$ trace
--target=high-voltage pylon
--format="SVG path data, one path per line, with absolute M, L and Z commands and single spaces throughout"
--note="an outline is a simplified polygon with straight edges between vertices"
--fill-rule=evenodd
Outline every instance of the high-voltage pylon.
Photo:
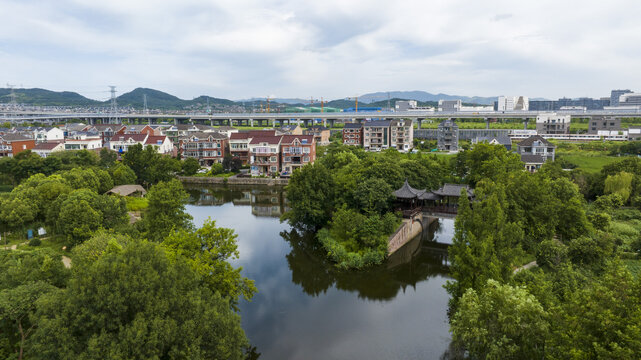
M 109 123 L 112 124 L 117 124 L 120 122 L 118 116 L 117 117 L 118 110 L 117 112 L 116 92 L 116 86 L 110 86 L 111 100 L 109 115 Z

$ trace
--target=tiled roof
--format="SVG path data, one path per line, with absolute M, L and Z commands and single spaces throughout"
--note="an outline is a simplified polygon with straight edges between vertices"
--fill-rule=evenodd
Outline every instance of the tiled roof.
M 542 164 L 546 161 L 544 159 L 541 155 L 535 154 L 522 154 L 521 157 L 521 161 L 525 163 Z
M 477 143 L 484 142 L 491 142 L 492 140 L 496 140 L 499 144 L 504 145 L 511 145 L 512 143 L 510 137 L 506 135 L 498 135 L 500 136 L 486 137 L 477 137 L 476 140 Z
M 370 127 L 388 127 L 391 125 L 391 121 L 387 120 L 376 120 L 374 121 L 365 122 L 363 125 L 363 126 Z
M 164 143 L 166 136 L 148 136 L 146 140 L 145 145 L 156 145 L 159 143 L 157 142 Z
M 124 135 L 116 135 L 111 138 L 112 143 L 113 142 L 122 141 L 129 141 L 130 139 L 136 142 L 137 142 L 141 143 L 145 141 L 148 136 L 147 134 L 126 134 Z
M 207 139 L 211 137 L 211 138 L 223 140 L 223 139 L 227 139 L 227 136 L 223 134 L 216 132 L 207 133 L 203 132 L 198 132 L 196 133 L 192 133 L 190 134 L 185 138 L 190 139 L 194 137 L 195 137 L 199 139 Z
M 246 139 L 256 137 L 275 136 L 275 130 L 251 130 L 247 131 L 241 131 L 234 133 L 231 134 L 230 139 L 233 140 Z
M 518 143 L 519 146 L 532 146 L 535 141 L 539 141 L 546 145 L 547 146 L 549 146 L 554 145 L 539 135 L 534 135 Z
M 426 190 L 413 189 L 415 188 L 411 187 L 406 179 L 402 187 L 394 192 L 394 194 L 397 198 L 410 199 L 416 198 L 426 192 L 424 191 Z
M 33 140 L 32 138 L 25 136 L 21 134 L 13 133 L 9 133 L 4 135 L 0 135 L 0 139 L 1 138 L 5 141 L 9 142 L 16 141 L 24 141 Z
M 35 145 L 34 150 L 52 150 L 61 144 L 61 142 L 40 142 Z
M 362 124 L 358 123 L 345 123 L 344 125 L 344 129 L 345 128 L 359 129 L 362 128 Z
M 281 136 L 256 136 L 258 137 L 253 137 L 251 141 L 250 140 L 250 144 L 258 144 L 262 143 L 275 144 L 279 144 L 281 139 Z
M 432 191 L 437 195 L 442 196 L 459 197 L 462 189 L 466 189 L 468 196 L 472 196 L 472 192 L 467 185 L 455 184 L 444 184 L 440 189 Z
M 286 144 L 290 144 L 294 142 L 294 139 L 299 139 L 299 141 L 303 142 L 303 140 L 307 140 L 307 144 L 312 144 L 314 140 L 314 139 L 313 135 L 282 135 L 282 138 L 281 143 Z

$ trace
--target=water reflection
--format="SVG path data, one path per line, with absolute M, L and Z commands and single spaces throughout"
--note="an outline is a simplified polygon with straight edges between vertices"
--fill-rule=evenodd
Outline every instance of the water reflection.
M 383 265 L 377 266 L 361 271 L 342 271 L 336 268 L 324 255 L 323 250 L 313 238 L 313 234 L 301 234 L 295 230 L 281 232 L 280 234 L 290 245 L 293 250 L 286 256 L 289 267 L 292 272 L 292 281 L 301 286 L 306 294 L 314 296 L 324 293 L 333 286 L 341 290 L 357 292 L 359 298 L 388 301 L 394 299 L 400 290 L 405 292 L 407 287 L 412 287 L 415 291 L 417 283 L 425 280 L 430 277 L 447 275 L 447 267 L 443 260 L 442 254 L 435 254 L 429 251 L 424 251 L 420 244 L 425 243 L 418 237 L 406 245 L 402 250 L 412 248 L 413 244 L 418 245 L 409 256 L 399 251 Z
M 218 225 L 235 229 L 237 233 L 240 258 L 234 261 L 234 266 L 242 266 L 243 275 L 255 280 L 259 291 L 250 302 L 241 302 L 242 325 L 256 352 L 261 354 L 260 359 L 429 359 L 448 358 L 451 353 L 446 311 L 448 298 L 443 286 L 447 280 L 447 256 L 430 248 L 433 239 L 445 243 L 454 223 L 450 221 L 435 222 L 424 238 L 415 239 L 380 266 L 360 272 L 342 272 L 330 264 L 311 235 L 297 232 L 276 218 L 288 206 L 282 188 L 237 188 L 211 187 L 207 188 L 191 188 L 190 193 L 193 205 L 186 207 L 199 227 L 208 216 L 214 219 Z

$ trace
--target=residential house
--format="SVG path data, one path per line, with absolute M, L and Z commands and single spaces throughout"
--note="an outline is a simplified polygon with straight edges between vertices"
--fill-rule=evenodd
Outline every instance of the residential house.
M 316 153 L 316 143 L 314 135 L 283 135 L 280 142 L 282 171 L 281 169 L 281 175 L 289 175 L 296 169 L 315 161 Z
M 151 146 L 155 148 L 158 153 L 166 155 L 170 155 L 175 156 L 174 151 L 174 145 L 172 141 L 166 136 L 162 135 L 148 135 L 144 143 L 143 147 Z
M 370 150 L 379 151 L 390 147 L 390 121 L 382 120 L 363 122 L 363 146 L 365 150 Z
M 293 135 L 302 135 L 303 131 L 301 127 L 297 124 L 292 124 L 294 125 L 288 125 L 280 126 L 282 127 L 276 129 L 276 135 L 288 135 L 286 134 Z
M 406 119 L 408 120 L 392 120 L 390 123 L 390 147 L 395 148 L 399 151 L 404 152 L 410 151 L 413 147 L 413 125 L 412 120 Z
M 125 126 L 116 124 L 98 124 L 96 125 L 89 125 L 84 128 L 83 131 L 91 132 L 95 132 L 99 134 L 101 138 L 104 147 L 110 148 L 110 142 L 112 137 L 117 134 L 124 134 L 124 130 Z
M 363 129 L 362 124 L 358 123 L 345 123 L 342 133 L 343 135 L 343 144 L 348 145 L 363 146 Z
M 275 130 L 251 130 L 247 131 L 242 131 L 236 132 L 231 134 L 229 138 L 229 149 L 232 156 L 240 159 L 243 165 L 248 165 L 250 162 L 249 148 L 249 144 L 254 137 L 275 136 Z
M 312 135 L 316 144 L 323 146 L 329 145 L 330 141 L 330 130 L 324 126 L 317 125 L 307 128 L 302 132 L 306 135 Z
M 196 124 L 176 124 L 164 129 L 164 135 L 168 136 L 172 142 L 177 144 L 179 142 L 179 138 L 182 137 L 188 136 L 189 133 L 204 132 L 212 132 L 215 130 L 212 126 Z
M 542 156 L 544 161 L 554 161 L 555 155 L 555 148 L 557 147 L 539 135 L 535 135 L 528 138 L 522 141 L 517 144 L 518 152 L 521 155 L 538 155 Z
M 588 134 L 597 134 L 601 131 L 621 131 L 621 118 L 612 116 L 592 116 L 589 122 L 588 130 Z
M 0 157 L 13 157 L 19 153 L 23 151 L 30 150 L 35 147 L 35 139 L 27 137 L 21 134 L 5 134 L 0 136 Z
M 180 139 L 180 151 L 183 158 L 194 158 L 199 160 L 200 164 L 210 166 L 215 163 L 222 163 L 223 160 L 228 150 L 229 140 L 226 135 L 215 132 L 208 133 L 200 132 L 198 133 L 193 133 Z
M 538 134 L 569 134 L 570 130 L 571 116 L 569 115 L 545 114 L 539 114 L 536 119 L 536 128 Z
M 33 138 L 38 142 L 55 141 L 64 140 L 64 132 L 62 129 L 55 127 L 51 128 L 38 128 L 34 130 L 33 134 Z
M 38 142 L 32 150 L 35 153 L 44 158 L 48 157 L 51 153 L 65 150 L 64 140 L 62 141 Z
M 544 157 L 538 154 L 522 154 L 521 157 L 521 161 L 524 163 L 526 171 L 533 173 L 537 171 L 538 171 L 545 161 Z
M 438 125 L 437 130 L 437 146 L 438 150 L 445 151 L 458 151 L 459 130 L 458 125 L 452 119 L 448 119 L 443 121 Z
M 159 154 L 173 154 L 173 142 L 166 136 L 149 135 L 148 133 L 140 133 L 138 134 L 122 134 L 124 135 L 117 134 L 113 136 L 110 142 L 109 148 L 119 153 L 123 153 L 128 151 L 129 147 L 139 144 L 144 147 L 153 146 Z
M 251 176 L 259 176 L 263 175 L 268 176 L 277 175 L 280 170 L 280 143 L 283 136 L 259 136 L 251 138 L 248 146 L 250 159 L 251 171 Z
M 472 140 L 472 144 L 487 143 L 493 145 L 501 145 L 505 147 L 510 152 L 512 148 L 512 142 L 509 136 L 505 135 L 497 135 L 499 136 L 485 137 L 477 137 Z
M 218 126 L 220 127 L 216 127 L 212 130 L 214 131 L 224 135 L 229 139 L 230 138 L 232 133 L 237 133 L 239 130 L 236 128 L 229 126 Z
M 91 150 L 100 149 L 103 145 L 102 138 L 98 133 L 94 132 L 88 132 L 78 131 L 67 135 L 64 141 L 65 143 L 65 150 Z

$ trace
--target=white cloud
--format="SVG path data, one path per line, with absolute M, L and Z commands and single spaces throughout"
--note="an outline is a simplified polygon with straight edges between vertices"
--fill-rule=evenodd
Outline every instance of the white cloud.
M 606 2 L 578 1 L 441 1 L 305 1 L 283 0 L 196 1 L 141 1 L 121 0 L 98 2 L 88 0 L 34 1 L 0 0 L 0 7 L 6 15 L 0 24 L 1 82 L 7 82 L 58 89 L 85 91 L 116 83 L 122 92 L 138 86 L 154 87 L 187 98 L 205 94 L 236 99 L 275 93 L 281 97 L 313 97 L 338 98 L 364 92 L 413 89 L 471 95 L 523 94 L 533 96 L 606 96 L 611 88 L 625 87 L 640 90 L 641 72 L 636 71 L 641 60 L 641 23 L 635 17 L 641 10 L 641 3 L 619 0 Z

